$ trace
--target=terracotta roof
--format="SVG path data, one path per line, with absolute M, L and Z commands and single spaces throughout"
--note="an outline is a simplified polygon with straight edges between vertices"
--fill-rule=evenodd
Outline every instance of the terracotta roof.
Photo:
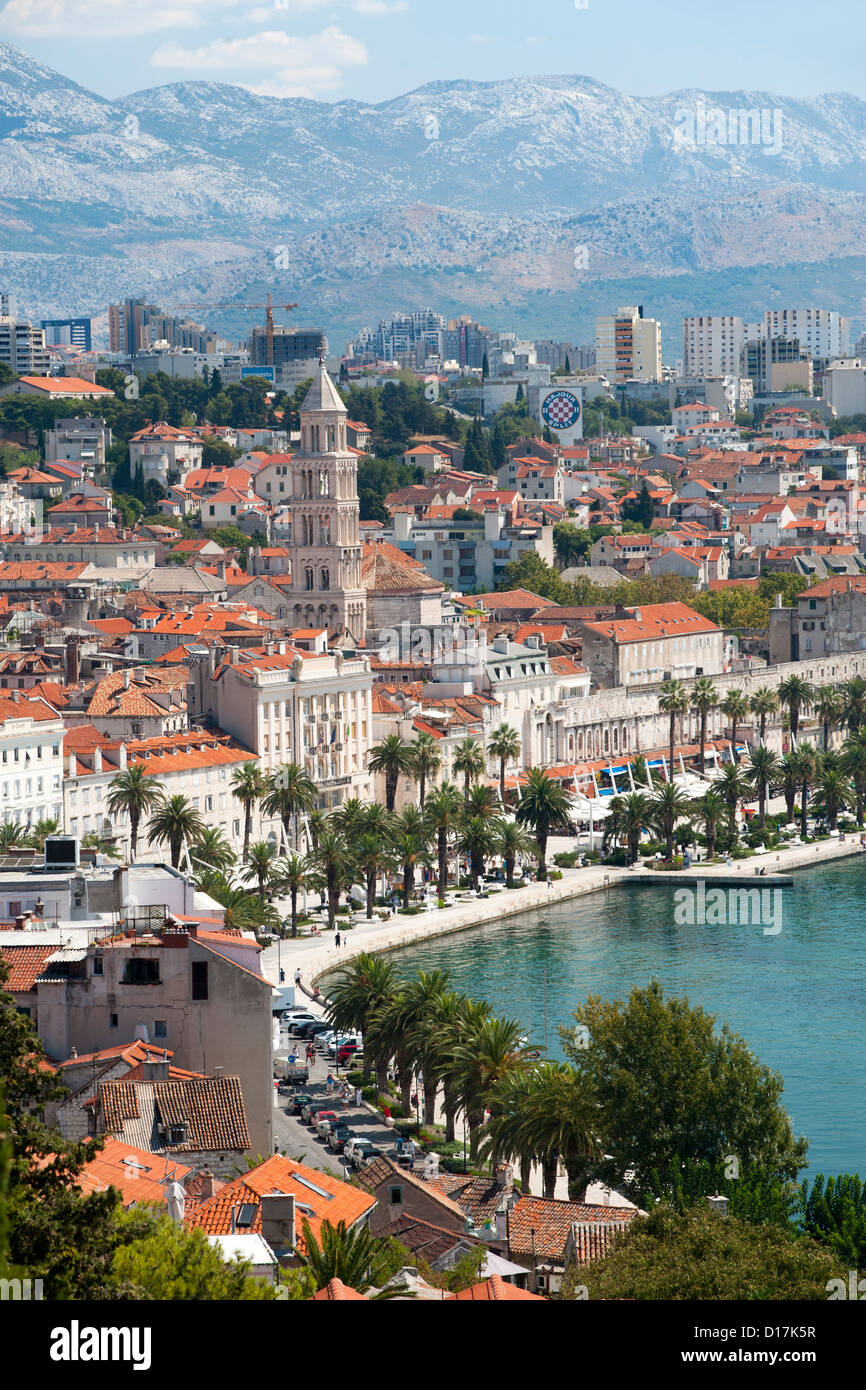
M 208 1234 L 227 1234 L 232 1232 L 232 1209 L 239 1203 L 252 1203 L 257 1209 L 249 1229 L 250 1233 L 261 1233 L 261 1196 L 273 1193 L 292 1194 L 296 1199 L 298 1250 L 304 1250 L 301 1229 L 303 1216 L 308 1219 L 313 1232 L 318 1238 L 322 1221 L 326 1219 L 334 1226 L 343 1220 L 349 1228 L 374 1208 L 375 1199 L 358 1188 L 347 1184 L 325 1172 L 310 1168 L 282 1155 L 276 1155 L 229 1183 L 212 1198 L 201 1203 L 187 1217 L 186 1225 L 202 1227 Z
M 510 1213 L 509 1222 L 510 1247 L 513 1253 L 520 1255 L 531 1255 L 534 1247 L 537 1257 L 561 1260 L 573 1223 L 627 1226 L 636 1215 L 635 1208 L 602 1206 L 523 1195 L 516 1202 Z
M 34 992 L 37 978 L 41 975 L 44 964 L 58 948 L 55 940 L 55 944 L 45 945 L 0 946 L 0 956 L 9 970 L 8 980 L 2 985 L 3 990 L 14 993 Z
M 643 605 L 637 610 L 628 610 L 633 616 L 623 619 L 617 618 L 597 623 L 584 623 L 585 630 L 613 640 L 617 643 L 625 643 L 721 631 L 717 625 L 682 603 L 673 602 L 653 605 Z M 635 611 L 640 613 L 640 620 L 634 615 Z
M 79 577 L 88 566 L 88 561 L 47 562 L 43 561 L 18 562 L 14 561 L 0 562 L 0 584 L 7 584 L 24 580 L 40 580 L 54 582 L 70 581 Z
M 449 1295 L 445 1301 L 546 1301 L 541 1297 L 506 1281 L 499 1275 L 493 1275 L 490 1279 L 483 1281 L 457 1293 Z
M 310 1301 L 369 1301 L 365 1295 L 346 1285 L 338 1277 L 330 1280 L 324 1288 L 315 1293 Z
M 27 385 L 43 390 L 50 394 L 71 393 L 79 393 L 84 395 L 114 396 L 113 392 L 106 388 L 84 379 L 69 376 L 54 378 L 39 376 L 22 376 L 19 380 Z
M 465 1217 L 465 1210 L 438 1185 L 441 1179 L 427 1181 L 400 1168 L 384 1155 L 380 1155 L 364 1166 L 357 1175 L 355 1180 L 359 1186 L 371 1193 L 384 1183 L 389 1182 L 397 1178 L 409 1186 L 423 1191 L 456 1220 L 454 1221 L 462 1231 Z M 502 1189 L 498 1189 L 500 1197 Z
M 110 1186 L 118 1189 L 121 1193 L 124 1206 L 145 1203 L 164 1204 L 167 1183 L 174 1181 L 182 1182 L 192 1172 L 190 1168 L 106 1135 L 100 1153 L 84 1165 L 74 1182 L 85 1193 L 104 1191 Z

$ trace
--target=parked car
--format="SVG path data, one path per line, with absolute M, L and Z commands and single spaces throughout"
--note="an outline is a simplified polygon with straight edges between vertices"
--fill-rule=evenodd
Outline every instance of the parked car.
M 312 1103 L 313 1097 L 306 1093 L 302 1092 L 295 1092 L 292 1096 L 288 1107 L 287 1112 L 294 1115 L 301 1115 L 304 1105 Z
M 283 1083 L 291 1087 L 306 1086 L 309 1079 L 309 1071 L 306 1065 L 300 1064 L 294 1065 L 287 1065 L 284 1072 Z
M 338 1035 L 335 1039 L 328 1039 L 327 1044 L 327 1051 L 332 1055 L 338 1052 L 345 1047 L 351 1045 L 356 1048 L 360 1041 L 359 1035 L 352 1033 Z
M 337 1060 L 340 1065 L 344 1065 L 349 1062 L 355 1059 L 363 1056 L 363 1049 L 362 1045 L 354 1042 L 350 1042 L 341 1046 L 337 1054 Z
M 294 1017 L 288 1024 L 288 1032 L 292 1035 L 299 1035 L 304 1027 L 318 1021 L 318 1017 L 310 1013 L 305 1013 Z
M 319 1111 L 316 1117 L 315 1127 L 317 1136 L 321 1139 L 326 1139 L 332 1126 L 342 1122 L 343 1117 L 333 1110 Z
M 353 1136 L 353 1132 L 345 1122 L 339 1122 L 331 1126 L 327 1138 L 327 1147 L 334 1152 L 342 1152 L 349 1139 Z
M 359 1170 L 372 1160 L 380 1155 L 380 1151 L 369 1141 L 364 1141 L 353 1146 L 351 1154 L 351 1162 L 353 1167 Z
M 311 1021 L 303 1023 L 298 1029 L 289 1031 L 296 1031 L 298 1038 L 309 1040 L 315 1037 L 320 1033 L 328 1030 L 328 1025 L 320 1020 Z
M 312 1013 L 306 1005 L 295 1005 L 282 1010 L 280 1016 L 282 1021 L 288 1022 L 302 1014 L 309 1015 Z
M 331 1108 L 331 1102 L 327 1099 L 320 1096 L 311 1100 L 302 1107 L 302 1118 L 304 1123 L 311 1124 L 314 1122 L 314 1117 L 318 1111 L 322 1111 Z

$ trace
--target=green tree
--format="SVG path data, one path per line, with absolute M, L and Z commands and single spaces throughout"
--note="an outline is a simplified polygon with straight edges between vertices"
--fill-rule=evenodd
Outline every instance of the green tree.
M 847 725 L 850 734 L 856 734 L 866 722 L 866 681 L 862 676 L 856 675 L 845 683 L 842 689 L 840 703 L 841 707 L 837 714 L 838 720 Z
M 537 853 L 537 846 L 529 834 L 517 822 L 502 818 L 495 823 L 496 833 L 495 851 L 502 856 L 506 879 L 506 885 L 509 889 L 513 887 L 515 864 L 518 855 L 533 855 Z
M 862 828 L 864 824 L 864 798 L 866 798 L 866 732 L 860 730 L 855 734 L 849 735 L 843 746 L 841 756 L 841 769 L 851 779 L 854 790 L 857 824 Z
M 435 787 L 426 800 L 424 811 L 429 823 L 431 834 L 436 839 L 438 872 L 438 894 L 440 899 L 444 897 L 447 886 L 447 860 L 449 836 L 453 835 L 463 809 L 463 801 L 458 789 L 453 783 L 446 781 Z
M 297 849 L 297 818 L 303 816 L 310 817 L 317 805 L 318 795 L 316 784 L 300 764 L 292 762 L 282 764 L 267 778 L 262 799 L 262 811 L 267 816 L 278 816 L 282 823 L 286 844 L 293 844 Z
M 558 829 L 567 830 L 570 825 L 570 805 L 569 800 L 561 784 L 548 776 L 544 769 L 533 768 L 529 770 L 521 790 L 515 814 L 518 823 L 531 829 L 538 848 L 537 878 L 541 882 L 547 875 L 546 854 L 549 835 Z
M 667 714 L 669 718 L 669 735 L 668 780 L 672 781 L 674 776 L 675 740 L 677 720 L 682 718 L 689 708 L 690 700 L 688 691 L 680 680 L 670 680 L 663 683 L 660 688 L 658 700 L 660 712 Z
M 297 905 L 298 893 L 305 889 L 308 879 L 308 869 L 306 860 L 292 852 L 280 861 L 274 879 L 274 890 L 281 895 L 289 894 L 290 902 L 290 929 L 292 938 L 297 937 Z
M 805 1180 L 798 1194 L 798 1223 L 805 1233 L 816 1238 L 829 1247 L 837 1259 L 848 1268 L 862 1269 L 866 1263 L 866 1185 L 858 1175 L 844 1174 L 837 1177 L 817 1175 L 811 1185 Z
M 122 1242 L 114 1256 L 112 1275 L 125 1296 L 140 1301 L 271 1301 L 277 1298 L 277 1284 L 252 1277 L 250 1264 L 240 1262 L 226 1263 L 201 1228 L 185 1229 L 165 1215 L 141 1209 L 117 1217 Z
M 819 755 L 816 748 L 811 742 L 804 741 L 795 749 L 794 756 L 800 790 L 800 835 L 804 840 L 807 835 L 807 815 L 810 790 L 818 775 Z
M 460 853 L 469 857 L 471 887 L 477 892 L 485 870 L 485 861 L 496 851 L 497 837 L 494 821 L 489 817 L 477 815 L 463 816 L 459 826 L 458 846 Z
M 352 886 L 357 870 L 352 852 L 339 831 L 327 825 L 319 837 L 318 845 L 309 856 L 311 869 L 321 882 L 326 894 L 329 928 L 334 931 L 336 912 L 341 893 Z
M 776 692 L 768 687 L 762 687 L 755 691 L 750 700 L 750 711 L 759 718 L 759 736 L 761 744 L 765 744 L 767 718 L 778 709 L 778 698 Z
M 699 764 L 701 773 L 705 772 L 705 753 L 708 713 L 719 704 L 718 693 L 714 684 L 709 678 L 701 677 L 696 680 L 691 692 L 691 708 L 699 714 L 700 718 L 699 747 Z
M 455 773 L 464 777 L 464 796 L 468 799 L 471 782 L 476 781 L 485 772 L 485 762 L 483 749 L 476 739 L 467 736 L 455 749 L 453 760 L 453 769 Z
M 402 875 L 402 901 L 404 909 L 409 907 L 414 886 L 416 870 L 429 862 L 428 845 L 424 835 L 409 831 L 405 831 L 396 837 L 393 846 L 394 855 L 401 867 Z
M 639 791 L 628 795 L 622 799 L 621 822 L 621 834 L 625 837 L 628 848 L 628 858 L 631 863 L 636 862 L 639 856 L 639 845 L 641 832 L 649 826 L 652 813 L 652 803 L 649 797 Z
M 736 833 L 736 818 L 738 805 L 750 796 L 751 784 L 741 765 L 732 762 L 724 764 L 712 784 L 712 788 L 722 796 L 728 807 L 729 828 L 731 835 Z
M 424 810 L 426 790 L 428 779 L 434 778 L 442 766 L 442 757 L 437 740 L 432 734 L 421 731 L 411 747 L 413 755 L 413 772 L 419 787 L 419 809 Z
M 839 719 L 842 712 L 842 703 L 839 695 L 833 686 L 825 685 L 818 688 L 815 693 L 814 704 L 814 712 L 821 725 L 822 731 L 822 748 L 824 752 L 828 752 L 830 735 L 832 729 Z
M 128 816 L 130 825 L 130 860 L 134 861 L 136 856 L 139 824 L 142 814 L 159 806 L 164 799 L 164 793 L 161 785 L 146 774 L 143 764 L 134 762 L 114 777 L 109 785 L 105 800 L 106 811 L 113 817 L 124 815 Z
M 399 777 L 404 775 L 410 777 L 414 775 L 414 755 L 412 746 L 404 742 L 400 734 L 388 734 L 381 742 L 370 749 L 368 759 L 369 772 L 383 774 L 385 781 L 386 807 L 389 812 L 394 811 L 397 788 Z
M 243 862 L 248 858 L 252 826 L 254 805 L 264 796 L 266 784 L 258 763 L 254 761 L 247 761 L 236 767 L 232 775 L 231 784 L 232 795 L 240 802 L 244 810 Z
M 747 717 L 749 710 L 749 701 L 745 693 L 737 689 L 730 689 L 726 693 L 720 705 L 722 712 L 731 722 L 731 743 L 734 760 L 738 762 L 737 743 L 737 732 L 739 724 Z
M 366 1226 L 347 1229 L 344 1220 L 334 1225 L 326 1219 L 322 1221 L 317 1238 L 305 1216 L 302 1223 L 303 1243 L 302 1260 L 312 1277 L 317 1290 L 324 1289 L 332 1279 L 340 1279 L 344 1285 L 370 1297 L 373 1302 L 408 1296 L 401 1286 L 386 1287 L 396 1273 L 393 1253 L 389 1242 L 374 1237 Z
M 689 798 L 673 783 L 665 783 L 657 789 L 650 804 L 650 812 L 653 825 L 665 839 L 666 857 L 669 862 L 673 858 L 675 833 L 678 820 L 688 815 L 691 805 Z
M 704 827 L 704 833 L 706 840 L 707 859 L 713 859 L 715 852 L 715 846 L 719 823 L 727 813 L 727 808 L 723 797 L 710 788 L 703 795 L 692 803 L 694 812 L 700 819 Z
M 397 989 L 397 980 L 395 968 L 392 962 L 369 952 L 360 952 L 334 980 L 330 990 L 328 1017 L 338 1031 L 357 1031 L 366 1035 L 372 1018 L 376 1012 Z M 370 1055 L 365 1051 L 364 1062 L 364 1076 L 369 1080 L 371 1063 Z
M 799 723 L 801 714 L 809 711 L 815 698 L 815 689 L 805 678 L 796 674 L 792 674 L 779 684 L 778 693 L 780 703 L 788 708 L 792 740 L 796 742 L 799 730 Z
M 476 1153 L 485 1110 L 493 1097 L 494 1088 L 507 1074 L 530 1067 L 538 1055 L 522 1041 L 523 1027 L 519 1021 L 497 1018 L 486 1015 L 474 1020 L 464 1040 L 456 1045 L 453 1052 L 455 1086 L 466 1118 L 472 1152 Z
M 822 763 L 819 772 L 816 790 L 815 809 L 821 816 L 825 817 L 832 832 L 836 831 L 839 813 L 852 807 L 853 799 L 850 781 L 837 767 L 827 766 Z
M 157 808 L 148 825 L 148 842 L 152 844 L 169 844 L 172 868 L 178 869 L 184 841 L 188 845 L 194 844 L 206 829 L 205 821 L 189 800 L 181 794 L 175 794 L 164 799 Z
M 372 921 L 375 900 L 376 881 L 398 865 L 391 842 L 386 840 L 383 834 L 365 830 L 354 843 L 354 851 L 359 870 L 364 876 L 366 892 L 366 917 Z
M 266 841 L 259 841 L 250 846 L 248 862 L 242 874 L 244 882 L 255 882 L 260 902 L 265 903 L 266 887 L 273 871 L 276 860 L 274 847 Z
M 511 726 L 503 722 L 493 731 L 487 746 L 487 753 L 499 761 L 500 798 L 503 809 L 506 805 L 505 773 L 507 764 L 516 761 L 520 758 L 522 750 L 522 741 L 518 732 Z
M 841 1275 L 838 1261 L 832 1253 L 808 1237 L 797 1238 L 774 1225 L 757 1226 L 698 1206 L 681 1213 L 663 1205 L 631 1223 L 607 1256 L 584 1267 L 569 1278 L 586 1286 L 591 1300 L 608 1298 L 661 1301 L 698 1300 L 826 1300 L 828 1280 Z M 565 1282 L 562 1297 L 568 1297 L 569 1283 Z
M 759 825 L 762 830 L 765 826 L 767 798 L 771 787 L 780 777 L 780 763 L 775 754 L 762 742 L 756 747 L 750 750 L 745 770 L 748 778 L 757 795 L 759 806 Z
M 620 514 L 623 521 L 636 522 L 649 529 L 652 525 L 655 513 L 654 506 L 649 490 L 646 479 L 643 479 L 639 493 L 633 500 L 623 502 L 620 509 Z
M 599 1138 L 606 1156 L 597 1166 L 597 1176 L 625 1189 L 641 1203 L 650 1190 L 651 1175 L 676 1161 L 705 1160 L 718 1163 L 734 1153 L 743 1167 L 757 1165 L 784 1178 L 795 1178 L 805 1159 L 807 1140 L 794 1137 L 788 1115 L 781 1103 L 783 1079 L 753 1057 L 745 1042 L 725 1025 L 717 1033 L 715 1017 L 679 998 L 666 998 L 659 983 L 653 980 L 648 987 L 634 989 L 627 1000 L 605 1001 L 593 994 L 574 1014 L 583 1034 L 563 1027 L 560 1032 L 566 1057 L 584 1074 L 596 1100 Z
M 224 873 L 236 864 L 236 855 L 222 831 L 217 827 L 206 827 L 196 840 L 190 851 L 192 860 L 201 865 L 213 868 Z

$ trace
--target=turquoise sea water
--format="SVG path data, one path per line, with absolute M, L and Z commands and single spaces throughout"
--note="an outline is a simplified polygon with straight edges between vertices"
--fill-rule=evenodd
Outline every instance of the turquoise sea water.
M 784 1099 L 796 1132 L 810 1139 L 808 1159 L 810 1173 L 866 1172 L 866 855 L 794 875 L 794 887 L 780 890 L 782 931 L 766 936 L 760 925 L 676 925 L 674 888 L 634 886 L 598 894 L 400 951 L 393 958 L 402 973 L 439 967 L 450 970 L 454 988 L 487 1000 L 498 1014 L 519 1018 L 534 1043 L 544 1043 L 545 971 L 549 1053 L 562 1057 L 556 1026 L 572 1022 L 571 1013 L 590 993 L 619 998 L 656 976 L 667 992 L 687 997 L 742 1035 L 760 1060 L 781 1073 L 785 1084 Z

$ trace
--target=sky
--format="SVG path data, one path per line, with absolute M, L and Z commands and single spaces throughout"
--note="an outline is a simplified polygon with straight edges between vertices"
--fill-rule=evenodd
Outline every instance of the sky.
M 533 74 L 580 74 L 634 95 L 653 95 L 684 88 L 769 91 L 794 97 L 844 90 L 866 100 L 866 13 L 863 0 L 837 0 L 821 14 L 810 0 L 530 0 L 0 0 L 0 40 L 15 44 L 87 88 L 109 98 L 187 78 L 235 83 L 268 95 L 380 102 L 440 79 L 488 81 Z

